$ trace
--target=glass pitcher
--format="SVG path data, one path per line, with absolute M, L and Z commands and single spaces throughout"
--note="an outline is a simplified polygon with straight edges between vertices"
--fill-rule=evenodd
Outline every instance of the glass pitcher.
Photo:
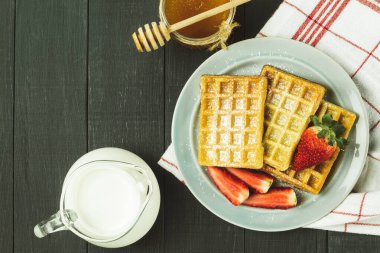
M 34 229 L 35 235 L 40 238 L 57 231 L 68 230 L 87 241 L 98 245 L 108 243 L 116 242 L 126 236 L 130 231 L 134 229 L 152 196 L 153 188 L 152 182 L 148 175 L 146 170 L 137 165 L 121 161 L 105 160 L 95 160 L 83 164 L 70 170 L 65 179 L 60 200 L 60 208 L 58 212 L 36 225 Z

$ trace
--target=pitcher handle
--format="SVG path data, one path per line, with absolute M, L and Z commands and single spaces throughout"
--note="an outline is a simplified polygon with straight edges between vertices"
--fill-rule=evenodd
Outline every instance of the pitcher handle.
M 49 234 L 59 231 L 68 230 L 69 228 L 78 218 L 77 214 L 74 211 L 70 210 L 64 210 L 63 212 L 59 211 L 53 215 L 44 220 L 37 224 L 34 228 L 34 233 L 36 237 L 41 238 L 46 236 Z

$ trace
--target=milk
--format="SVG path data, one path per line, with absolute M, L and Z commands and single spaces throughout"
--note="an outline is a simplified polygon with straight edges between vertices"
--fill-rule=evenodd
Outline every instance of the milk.
M 103 162 L 104 163 L 92 165 L 78 171 L 73 174 L 65 194 L 64 208 L 72 210 L 77 214 L 78 218 L 74 226 L 83 233 L 96 238 L 109 238 L 124 233 L 133 226 L 139 215 L 143 199 L 143 196 L 146 192 L 144 185 L 138 182 L 137 178 L 127 170 L 111 163 Z

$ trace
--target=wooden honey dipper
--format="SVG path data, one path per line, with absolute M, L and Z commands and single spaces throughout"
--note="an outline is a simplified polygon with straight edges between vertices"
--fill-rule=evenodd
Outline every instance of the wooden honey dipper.
M 165 45 L 165 40 L 168 41 L 170 40 L 170 33 L 176 31 L 200 21 L 235 7 L 250 1 L 252 0 L 234 0 L 219 6 L 186 19 L 176 23 L 172 25 L 167 26 L 161 21 L 158 25 L 155 21 L 151 23 L 151 28 L 148 24 L 144 24 L 145 32 L 142 27 L 138 28 L 138 31 L 133 33 L 132 36 L 137 49 L 140 52 L 144 52 L 144 48 L 146 52 L 151 52 L 151 47 L 155 50 Z

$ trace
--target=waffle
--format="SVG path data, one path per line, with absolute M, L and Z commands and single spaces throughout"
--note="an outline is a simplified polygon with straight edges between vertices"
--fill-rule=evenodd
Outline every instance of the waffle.
M 285 182 L 295 186 L 300 189 L 314 194 L 318 194 L 322 188 L 327 177 L 332 167 L 340 152 L 338 147 L 332 158 L 328 161 L 320 165 L 300 171 L 296 171 L 289 168 L 288 170 L 284 171 L 279 171 L 269 166 L 265 165 L 263 169 L 266 172 L 274 176 L 278 179 Z M 323 101 L 320 106 L 316 114 L 321 121 L 323 115 L 330 113 L 335 121 L 336 120 L 343 125 L 347 129 L 343 135 L 344 138 L 347 138 L 356 118 L 355 114 L 331 103 Z
M 206 75 L 201 77 L 201 96 L 200 119 L 199 139 L 198 160 L 200 165 L 207 166 L 234 167 L 257 169 L 262 168 L 263 164 L 263 156 L 264 150 L 262 144 L 264 113 L 264 106 L 267 90 L 267 78 L 259 76 L 218 76 Z
M 262 70 L 261 75 L 268 78 L 269 91 L 267 100 L 265 106 L 265 134 L 263 138 L 264 152 L 264 163 L 269 165 L 280 171 L 287 170 L 290 164 L 296 147 L 304 130 L 305 130 L 310 120 L 310 116 L 316 112 L 325 93 L 325 88 L 320 85 L 296 76 L 290 74 L 271 66 L 265 65 Z

